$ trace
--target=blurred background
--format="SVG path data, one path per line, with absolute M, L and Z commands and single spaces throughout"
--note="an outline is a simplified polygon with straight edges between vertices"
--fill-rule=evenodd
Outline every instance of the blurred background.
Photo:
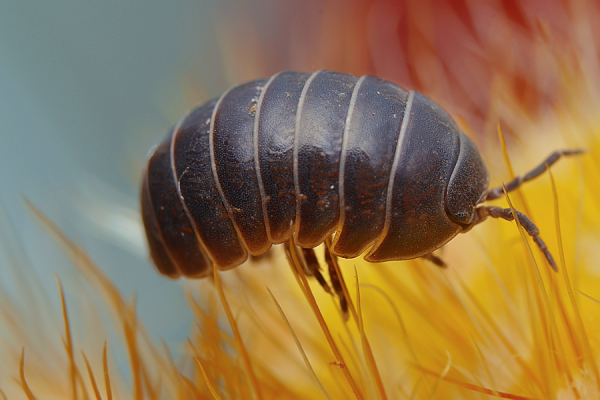
M 263 1 L 88 2 L 3 2 L 0 8 L 0 200 L 4 214 L 5 238 L 12 229 L 53 302 L 57 302 L 54 273 L 68 280 L 72 270 L 61 251 L 26 211 L 23 199 L 28 198 L 89 253 L 126 295 L 137 292 L 140 316 L 158 336 L 168 338 L 185 338 L 189 322 L 182 292 L 175 283 L 159 278 L 148 262 L 137 213 L 138 184 L 147 152 L 184 112 L 235 84 L 286 69 L 309 71 L 326 68 L 357 74 L 371 73 L 411 89 L 418 89 L 443 104 L 476 139 L 484 154 L 493 152 L 498 142 L 481 139 L 495 137 L 495 122 L 501 122 L 510 144 L 513 126 L 522 121 L 502 121 L 503 107 L 490 102 L 497 90 L 522 101 L 508 105 L 523 109 L 523 119 L 531 119 L 560 96 L 557 87 L 561 72 L 539 66 L 551 64 L 554 56 L 536 46 L 544 41 L 566 42 L 597 37 L 598 26 L 573 26 L 568 23 L 579 14 L 599 11 L 583 2 L 519 2 L 510 0 L 481 2 L 435 0 L 427 2 L 359 1 Z M 11 288 L 9 268 L 2 268 L 0 276 L 6 288 Z M 497 156 L 492 162 L 503 163 Z
M 570 140 L 533 127 L 537 117 L 564 100 L 564 83 L 575 70 L 584 86 L 569 89 L 598 101 L 598 43 L 600 33 L 598 5 L 594 2 L 553 0 L 427 1 L 342 0 L 314 1 L 117 1 L 89 2 L 31 0 L 0 3 L 0 279 L 3 292 L 19 298 L 19 267 L 27 265 L 33 272 L 40 295 L 55 313 L 60 305 L 54 275 L 58 274 L 67 287 L 85 287 L 64 254 L 26 208 L 24 198 L 28 199 L 87 251 L 127 298 L 136 293 L 139 317 L 153 336 L 177 344 L 187 337 L 192 319 L 180 283 L 160 278 L 149 262 L 138 213 L 138 187 L 147 152 L 188 109 L 222 93 L 229 86 L 289 69 L 309 72 L 324 68 L 356 74 L 373 74 L 427 94 L 446 108 L 479 146 L 493 172 L 503 169 L 496 136 L 496 124 L 500 122 L 511 149 L 533 137 L 539 146 L 517 165 L 521 171 L 556 148 L 578 144 L 576 132 Z M 77 292 L 66 292 L 72 308 L 78 308 Z M 585 113 L 586 104 L 599 104 L 580 102 L 580 113 Z M 492 175 L 497 184 L 506 176 Z
M 26 209 L 23 199 L 27 198 L 44 212 L 71 238 L 75 239 L 106 272 L 127 297 L 137 292 L 140 316 L 154 333 L 167 339 L 185 338 L 189 330 L 189 317 L 180 288 L 173 282 L 159 278 L 148 261 L 138 218 L 138 185 L 144 160 L 150 148 L 187 109 L 185 75 L 189 74 L 197 82 L 223 82 L 219 73 L 219 54 L 214 22 L 216 6 L 210 2 L 60 2 L 29 1 L 25 2 L 3 2 L 0 6 L 0 207 L 3 213 L 3 254 L 0 276 L 3 288 L 16 290 L 6 255 L 7 238 L 13 228 L 26 256 L 56 309 L 58 302 L 54 273 L 67 281 L 75 279 L 72 267 L 62 252 Z M 216 83 L 211 90 L 221 90 L 226 86 Z M 199 102 L 205 93 L 198 93 L 196 98 Z

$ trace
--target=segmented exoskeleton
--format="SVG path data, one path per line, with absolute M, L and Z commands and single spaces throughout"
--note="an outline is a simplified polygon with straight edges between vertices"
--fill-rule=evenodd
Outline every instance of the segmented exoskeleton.
M 209 101 L 186 115 L 153 151 L 149 159 L 142 189 L 142 212 L 152 257 L 160 272 L 171 277 L 184 276 L 201 277 L 211 273 L 213 263 L 220 269 L 233 268 L 244 262 L 248 254 L 261 255 L 273 245 L 293 239 L 293 243 L 302 248 L 312 248 L 334 235 L 331 252 L 339 257 L 352 258 L 365 253 L 365 259 L 374 262 L 425 257 L 441 266 L 441 260 L 431 254 L 459 233 L 468 231 L 488 216 L 513 220 L 512 210 L 480 205 L 483 201 L 503 196 L 502 188 L 488 189 L 488 172 L 475 146 L 440 106 L 418 92 L 408 92 L 390 82 L 370 76 L 359 77 L 331 71 L 320 71 L 313 73 L 284 72 L 232 88 L 217 99 Z M 508 191 L 539 175 L 562 155 L 576 154 L 581 150 L 566 150 L 555 153 L 527 175 L 518 178 L 506 185 Z M 534 224 L 524 215 L 517 212 L 520 223 L 533 238 L 552 266 L 556 267 Z

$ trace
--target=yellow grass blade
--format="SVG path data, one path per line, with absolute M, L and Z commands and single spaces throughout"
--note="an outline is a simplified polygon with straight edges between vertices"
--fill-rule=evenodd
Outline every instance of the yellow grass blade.
M 96 381 L 89 363 L 84 351 L 82 350 L 81 352 L 84 359 L 84 360 L 88 374 L 96 399 L 97 400 L 102 400 L 99 390 L 97 386 Z
M 36 398 L 33 394 L 28 385 L 25 377 L 24 368 L 24 355 L 25 349 L 26 348 L 22 347 L 20 362 L 20 366 L 19 370 L 20 376 L 20 381 L 23 389 L 28 399 L 29 400 L 36 400 Z
M 221 400 L 221 398 L 219 394 L 217 389 L 214 386 L 210 380 L 199 358 L 196 358 L 197 365 L 198 365 L 204 378 L 206 384 L 215 400 Z
M 574 296 L 567 269 L 562 239 L 557 188 L 551 169 L 548 169 L 553 193 L 555 218 L 557 241 L 559 248 L 560 265 L 565 286 L 571 305 L 575 315 L 574 321 L 576 325 L 576 331 L 580 333 L 585 357 L 591 368 L 596 382 L 596 387 L 600 393 L 600 375 L 596 361 L 592 351 L 588 335 L 582 320 L 579 308 Z
M 71 331 L 67 310 L 66 302 L 63 290 L 62 284 L 57 275 L 56 277 L 57 283 L 61 300 L 61 306 L 63 317 L 64 324 L 65 328 L 65 342 L 68 358 L 69 356 L 69 373 L 71 385 L 71 391 L 73 400 L 77 400 L 77 393 L 76 374 L 77 368 L 75 363 Z
M 357 311 L 353 313 L 357 322 L 360 334 L 363 351 L 372 380 L 374 381 L 379 399 L 386 400 L 387 398 L 381 377 L 369 343 L 366 335 L 364 329 L 360 299 L 360 289 L 358 273 L 355 267 L 356 289 Z M 341 276 L 341 272 L 338 264 L 334 260 L 336 267 L 336 273 L 340 275 L 340 280 L 345 292 L 348 292 L 345 282 Z M 354 308 L 352 304 L 349 295 L 348 298 L 349 307 Z M 358 314 L 358 318 L 356 318 L 356 314 Z
M 107 398 L 107 400 L 111 400 L 113 399 L 109 373 L 107 355 L 107 343 L 105 340 L 104 344 L 103 353 L 103 368 L 104 372 L 105 386 Z
M 281 316 L 285 322 L 292 336 L 308 370 L 319 389 L 323 395 L 327 399 L 331 399 L 325 388 L 317 376 L 305 352 L 301 343 L 283 310 L 273 294 L 270 289 L 267 289 Z
M 441 374 L 425 369 L 422 370 L 429 375 L 441 377 L 442 380 L 452 383 L 464 388 L 480 393 L 499 397 L 504 399 L 517 400 L 542 400 L 542 399 L 523 396 L 513 394 L 494 390 L 471 384 L 448 376 L 443 374 L 443 371 Z
M 258 400 L 262 400 L 262 395 L 259 383 L 254 372 L 253 366 L 242 339 L 235 319 L 232 313 L 224 293 L 221 283 L 218 270 L 215 265 L 213 267 L 213 275 L 216 287 L 222 304 L 225 310 L 228 319 L 233 331 L 237 347 L 243 361 L 252 387 L 255 395 Z
M 350 386 L 356 398 L 360 400 L 364 398 L 353 378 L 344 359 L 335 342 L 312 293 L 301 265 L 296 253 L 294 250 L 295 245 L 292 239 L 290 239 L 290 265 L 292 269 L 301 282 L 301 287 L 318 321 L 330 347 L 333 352 L 338 364 Z
M 547 376 L 545 382 L 547 385 L 546 391 L 548 396 L 553 399 L 556 399 L 556 394 L 557 382 L 555 364 L 551 362 L 552 356 L 555 352 L 553 348 L 554 340 L 554 333 L 553 328 L 556 326 L 554 316 L 541 274 L 528 241 L 528 238 L 517 217 L 515 208 L 513 206 L 509 196 L 505 188 L 504 190 L 506 199 L 513 215 L 523 242 L 524 243 L 532 263 L 538 285 L 538 289 L 543 301 L 543 305 L 542 312 L 545 311 L 550 322 L 544 325 L 547 343 L 550 348 L 542 352 L 542 356 L 544 360 L 543 366 L 546 368 Z

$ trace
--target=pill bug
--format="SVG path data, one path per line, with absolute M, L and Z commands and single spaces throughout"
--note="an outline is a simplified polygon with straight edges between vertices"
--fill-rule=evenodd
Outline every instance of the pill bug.
M 211 273 L 213 264 L 221 270 L 237 267 L 251 255 L 261 255 L 274 244 L 291 241 L 303 250 L 306 263 L 315 265 L 309 251 L 333 236 L 330 255 L 351 258 L 364 254 L 367 261 L 376 262 L 424 257 L 439 265 L 444 263 L 432 253 L 454 237 L 490 217 L 514 220 L 511 209 L 481 205 L 485 201 L 504 196 L 503 187 L 488 189 L 489 177 L 484 163 L 475 146 L 441 107 L 425 96 L 372 76 L 359 77 L 331 71 L 318 71 L 314 73 L 284 72 L 232 88 L 217 99 L 208 101 L 185 116 L 151 152 L 142 185 L 142 214 L 151 255 L 158 270 L 169 277 L 202 277 Z M 539 175 L 562 156 L 581 153 L 577 149 L 556 151 L 530 173 L 516 178 L 505 186 L 508 192 Z M 556 271 L 556 266 L 535 225 L 522 212 L 515 215 Z M 314 273 L 318 266 L 307 268 Z

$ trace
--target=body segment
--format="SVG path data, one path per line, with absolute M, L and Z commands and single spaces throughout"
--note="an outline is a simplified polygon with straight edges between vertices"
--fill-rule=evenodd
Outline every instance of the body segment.
M 364 76 L 358 82 L 347 118 L 344 134 L 339 178 L 341 203 L 339 225 L 333 245 L 333 251 L 340 256 L 350 258 L 356 257 L 363 253 L 366 248 L 379 238 L 384 228 L 388 188 L 391 170 L 409 93 L 390 83 L 374 77 Z
M 336 230 L 339 218 L 339 170 L 343 135 L 353 91 L 358 78 L 350 75 L 327 71 L 318 71 L 310 77 L 305 86 L 300 100 L 296 120 L 296 133 L 294 145 L 294 176 L 297 195 L 294 242 L 301 247 L 315 247 Z

